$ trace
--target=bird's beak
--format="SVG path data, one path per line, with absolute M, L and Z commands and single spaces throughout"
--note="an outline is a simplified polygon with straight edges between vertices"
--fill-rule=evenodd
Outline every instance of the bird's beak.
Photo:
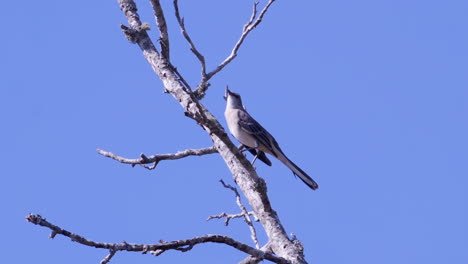
M 228 88 L 228 86 L 226 86 L 225 95 L 223 97 L 226 101 L 228 97 L 228 96 L 231 92 Z

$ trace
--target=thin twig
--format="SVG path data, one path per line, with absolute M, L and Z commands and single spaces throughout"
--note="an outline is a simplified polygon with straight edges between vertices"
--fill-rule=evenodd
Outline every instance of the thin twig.
M 241 210 L 244 218 L 244 220 L 247 224 L 248 225 L 251 232 L 251 237 L 255 244 L 257 249 L 259 249 L 259 244 L 255 228 L 253 225 L 252 221 L 248 212 L 245 207 L 242 203 L 240 195 L 236 188 L 228 184 L 227 184 L 222 180 L 220 180 L 220 181 L 224 187 L 230 189 L 235 193 L 236 197 L 236 202 Z
M 201 74 L 202 78 L 200 82 L 201 84 L 205 84 L 207 80 L 206 71 L 206 65 L 204 56 L 199 52 L 188 33 L 185 27 L 184 20 L 180 15 L 179 10 L 178 4 L 178 0 L 174 0 L 173 3 L 175 11 L 175 15 L 177 19 L 180 29 L 182 34 L 189 44 L 190 45 L 190 49 L 195 55 L 200 62 L 201 66 Z
M 260 2 L 255 2 L 253 6 L 252 14 L 248 22 L 244 25 L 243 30 L 244 33 L 246 31 L 248 26 L 252 24 L 257 14 L 257 7 L 259 3 Z
M 210 154 L 217 153 L 217 149 L 213 146 L 205 148 L 197 149 L 189 149 L 172 154 L 156 154 L 148 157 L 144 154 L 140 154 L 140 158 L 136 159 L 130 159 L 119 156 L 111 152 L 108 152 L 100 149 L 96 149 L 98 153 L 104 156 L 125 164 L 130 164 L 133 166 L 140 165 L 150 170 L 156 168 L 157 164 L 162 160 L 175 160 L 184 158 L 188 156 L 200 156 Z M 147 166 L 144 164 L 148 164 L 152 163 L 154 164 L 151 166 Z
M 237 53 L 243 42 L 247 36 L 254 28 L 260 24 L 265 14 L 268 10 L 275 0 L 270 0 L 265 6 L 255 21 L 253 20 L 256 16 L 257 12 L 257 8 L 258 2 L 254 3 L 252 15 L 248 22 L 244 25 L 242 34 L 232 50 L 230 55 L 226 59 L 212 71 L 207 74 L 207 80 L 211 79 L 214 75 L 220 71 L 234 59 L 237 55 Z
M 228 226 L 231 219 L 238 218 L 244 218 L 245 214 L 244 213 L 234 214 L 228 214 L 224 212 L 217 215 L 213 215 L 208 217 L 207 220 L 208 221 L 212 219 L 217 219 L 226 218 L 225 222 L 225 226 Z M 254 212 L 251 211 L 247 213 L 255 217 Z
M 177 68 L 178 67 L 173 66 L 169 61 L 169 65 L 168 65 L 175 74 L 177 77 L 182 83 L 186 89 L 187 92 L 190 93 L 192 89 L 188 83 L 179 72 Z
M 120 243 L 112 243 L 96 242 L 79 235 L 66 230 L 49 222 L 44 218 L 39 215 L 29 214 L 31 215 L 26 216 L 26 220 L 34 224 L 49 228 L 53 232 L 70 238 L 73 242 L 92 247 L 105 249 L 109 249 L 111 253 L 102 261 L 105 261 L 109 256 L 109 260 L 113 256 L 112 251 L 124 251 L 141 252 L 145 253 L 149 251 L 152 252 L 159 251 L 176 250 L 184 252 L 189 250 L 198 244 L 210 242 L 217 243 L 222 243 L 230 246 L 257 258 L 266 259 L 276 263 L 289 263 L 284 258 L 278 257 L 270 253 L 266 253 L 262 251 L 235 240 L 230 237 L 221 235 L 208 235 L 169 242 L 163 242 L 156 244 L 136 244 L 124 242 Z
M 270 0 L 265 6 L 256 20 L 254 19 L 257 15 L 257 10 L 258 2 L 255 2 L 253 6 L 252 14 L 248 22 L 244 25 L 242 33 L 238 41 L 232 50 L 230 55 L 219 65 L 212 71 L 206 75 L 206 79 L 205 84 L 209 84 L 208 81 L 216 74 L 220 71 L 234 59 L 237 55 L 237 53 L 243 42 L 249 33 L 262 21 L 263 17 L 275 0 Z M 198 98 L 203 98 L 204 95 L 209 86 L 210 85 L 204 85 L 201 82 L 195 90 L 194 93 Z
M 164 13 L 159 0 L 150 0 L 151 4 L 152 4 L 155 17 L 156 21 L 160 34 L 160 41 L 161 53 L 169 62 L 170 55 L 170 51 L 169 38 L 166 20 L 165 21 Z
M 115 255 L 116 251 L 116 250 L 111 249 L 108 251 L 110 251 L 108 255 L 99 263 L 101 264 L 107 264 L 112 258 Z
M 161 54 L 166 58 L 170 65 L 169 65 L 176 74 L 179 79 L 184 85 L 187 89 L 191 90 L 190 86 L 178 71 L 176 67 L 170 64 L 170 50 L 169 37 L 167 25 L 163 10 L 159 0 L 150 0 L 151 4 L 152 4 L 155 17 L 156 21 L 160 34 L 160 40 Z

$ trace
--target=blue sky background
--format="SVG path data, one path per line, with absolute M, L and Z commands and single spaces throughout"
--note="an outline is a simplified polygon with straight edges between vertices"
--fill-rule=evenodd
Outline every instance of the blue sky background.
M 259 163 L 256 171 L 267 181 L 270 198 L 288 233 L 295 233 L 304 244 L 306 257 L 310 263 L 427 263 L 468 263 L 468 48 L 467 19 L 468 1 L 365 1 L 283 1 L 274 4 L 262 23 L 248 38 L 235 61 L 213 79 L 211 88 L 203 102 L 224 125 L 223 91 L 226 84 L 242 95 L 249 112 L 273 134 L 289 157 L 318 181 L 320 189 L 313 193 L 277 160 L 271 168 Z M 209 215 L 238 212 L 233 194 L 219 185 L 220 178 L 232 184 L 232 178 L 221 157 L 214 155 L 163 162 L 153 171 L 124 165 L 98 155 L 94 149 L 99 148 L 132 158 L 140 154 L 171 153 L 185 149 L 211 146 L 211 140 L 202 129 L 184 115 L 181 107 L 164 89 L 137 47 L 126 41 L 118 25 L 127 21 L 115 1 L 7 1 L 3 3 L 0 77 L 0 93 L 2 182 L 0 186 L 3 263 L 98 263 L 108 252 L 73 243 L 63 237 L 48 239 L 49 230 L 27 223 L 24 218 L 29 213 L 38 213 L 57 225 L 96 241 L 111 242 L 154 243 L 160 240 L 171 241 L 210 233 L 228 235 L 251 245 L 248 228 L 243 222 L 234 220 L 226 228 L 221 221 L 204 221 Z M 179 1 L 190 34 L 212 69 L 229 54 L 251 12 L 252 1 Z M 110 263 L 233 263 L 245 258 L 244 254 L 225 246 L 205 244 L 185 253 L 169 251 L 158 257 L 133 253 L 118 253 Z M 199 66 L 175 24 L 171 1 L 163 1 L 169 25 L 172 61 L 193 86 L 199 79 Z M 142 20 L 150 23 L 153 40 L 157 41 L 157 31 L 148 1 L 137 1 Z M 261 243 L 267 242 L 264 233 L 258 227 Z

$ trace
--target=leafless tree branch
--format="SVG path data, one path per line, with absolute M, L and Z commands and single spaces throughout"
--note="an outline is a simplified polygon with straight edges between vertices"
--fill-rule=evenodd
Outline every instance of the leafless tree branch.
M 142 23 L 137 12 L 136 4 L 132 1 L 119 0 L 119 6 L 127 18 L 129 25 L 130 26 L 120 25 L 127 39 L 131 42 L 138 45 L 144 51 L 144 55 L 148 58 L 155 58 L 161 56 L 146 31 L 150 29 L 149 25 L 146 23 Z M 175 67 L 171 64 L 168 57 L 163 55 L 165 62 L 165 67 L 168 67 L 173 75 L 171 79 L 176 82 L 180 83 L 184 90 L 188 93 L 192 90 L 189 85 Z M 164 20 L 158 23 L 158 29 L 160 32 L 160 36 L 168 36 L 166 23 L 163 16 L 158 20 Z M 164 14 L 159 12 L 155 8 L 155 15 Z M 168 46 L 163 49 L 169 54 L 169 46 Z M 169 45 L 169 40 L 165 42 L 163 41 L 164 45 Z M 153 69 L 156 70 L 157 65 L 152 65 Z M 161 46 L 162 50 L 163 46 Z
M 109 253 L 100 263 L 101 264 L 106 264 L 110 261 L 117 251 L 112 249 L 111 250 L 110 248 Z
M 130 164 L 133 166 L 140 165 L 148 169 L 155 169 L 158 164 L 161 160 L 175 160 L 184 158 L 188 156 L 200 156 L 210 154 L 217 153 L 217 150 L 215 146 L 205 148 L 197 149 L 189 149 L 182 151 L 178 151 L 177 153 L 169 154 L 156 154 L 149 157 L 143 154 L 140 155 L 140 158 L 136 159 L 130 159 L 119 156 L 111 152 L 108 152 L 100 149 L 96 149 L 98 153 L 104 156 L 125 164 Z M 144 164 L 148 164 L 152 163 L 154 164 L 151 166 L 147 166 Z
M 257 7 L 259 3 L 260 2 L 254 2 L 253 8 L 252 10 L 252 14 L 248 22 L 244 25 L 243 30 L 244 33 L 246 31 L 248 26 L 252 24 L 257 14 Z
M 254 256 L 249 256 L 243 260 L 238 263 L 241 264 L 257 264 L 263 260 Z M 263 252 L 273 253 L 270 242 L 268 242 L 268 243 L 261 247 L 260 250 L 265 251 Z
M 165 16 L 159 0 L 150 0 L 151 4 L 152 4 L 155 17 L 157 25 L 159 29 L 160 35 L 160 41 L 161 53 L 169 62 L 170 55 L 170 51 L 169 38 L 167 26 Z
M 288 261 L 280 257 L 278 257 L 270 253 L 266 253 L 226 236 L 220 235 L 205 235 L 203 236 L 169 242 L 162 242 L 158 244 L 137 244 L 124 242 L 120 243 L 113 243 L 95 242 L 84 237 L 61 228 L 49 222 L 44 218 L 39 215 L 30 214 L 26 218 L 27 221 L 33 224 L 49 228 L 55 234 L 59 234 L 70 238 L 74 242 L 84 245 L 97 248 L 110 249 L 110 254 L 100 263 L 107 263 L 117 251 L 129 251 L 146 253 L 147 252 L 163 251 L 160 254 L 168 250 L 176 250 L 184 252 L 189 250 L 198 244 L 210 242 L 217 243 L 223 243 L 255 257 L 269 260 L 275 263 L 289 263 Z
M 178 67 L 173 66 L 170 62 L 171 61 L 168 61 L 169 67 L 173 70 L 179 81 L 183 84 L 187 91 L 192 91 L 192 89 L 190 85 L 188 83 L 179 72 L 177 68 Z
M 199 52 L 188 33 L 185 27 L 184 19 L 180 16 L 179 8 L 178 4 L 178 0 L 174 0 L 173 3 L 175 11 L 175 15 L 179 25 L 182 34 L 189 44 L 190 45 L 190 49 L 195 55 L 200 62 L 201 66 L 201 80 L 199 86 L 199 87 L 208 85 L 207 83 L 206 66 L 205 59 L 203 55 Z
M 255 19 L 257 15 L 257 8 L 258 2 L 254 2 L 252 14 L 248 22 L 244 25 L 242 33 L 239 39 L 232 50 L 229 56 L 222 62 L 212 71 L 206 74 L 206 81 L 210 80 L 213 76 L 219 72 L 235 58 L 239 49 L 248 35 L 254 28 L 260 24 L 264 16 L 268 10 L 275 0 L 269 0 L 269 1 L 262 10 L 257 18 Z M 194 91 L 198 98 L 202 98 L 208 87 L 200 86 Z
M 226 188 L 230 189 L 231 190 L 235 193 L 236 198 L 236 202 L 240 209 L 241 209 L 244 220 L 247 224 L 249 227 L 251 233 L 251 237 L 255 244 L 257 249 L 259 248 L 259 244 L 255 228 L 252 222 L 249 214 L 247 210 L 243 204 L 239 193 L 236 188 L 228 184 L 227 184 L 222 180 L 220 180 L 221 184 Z
M 162 7 L 159 0 L 150 0 L 151 4 L 152 4 L 155 17 L 157 26 L 160 33 L 160 37 L 159 40 L 161 49 L 161 53 L 167 60 L 169 64 L 169 67 L 171 67 L 179 79 L 188 90 L 192 90 L 190 86 L 183 77 L 178 71 L 177 68 L 170 63 L 170 46 L 168 30 L 166 21 Z
M 208 221 L 212 219 L 217 219 L 226 218 L 225 222 L 225 226 L 228 226 L 231 219 L 239 218 L 243 218 L 245 214 L 244 213 L 232 214 L 228 214 L 224 212 L 217 215 L 213 215 L 208 217 L 207 220 Z M 250 211 L 249 210 L 248 215 L 251 215 L 255 217 L 254 212 Z

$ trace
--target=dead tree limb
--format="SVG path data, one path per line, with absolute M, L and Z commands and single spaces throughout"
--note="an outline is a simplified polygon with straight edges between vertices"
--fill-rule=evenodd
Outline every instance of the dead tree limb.
M 186 30 L 184 20 L 181 16 L 179 10 L 178 0 L 174 0 L 173 3 L 175 11 L 175 15 L 179 25 L 182 34 L 189 44 L 191 50 L 200 62 L 201 66 L 201 79 L 194 92 L 194 93 L 198 99 L 203 98 L 207 90 L 210 85 L 208 82 L 213 76 L 219 72 L 233 60 L 237 55 L 237 53 L 244 41 L 248 35 L 254 28 L 260 24 L 264 16 L 268 10 L 275 0 L 270 0 L 265 6 L 257 17 L 257 10 L 258 2 L 254 2 L 252 14 L 248 22 L 244 25 L 241 36 L 234 46 L 229 56 L 224 60 L 214 69 L 208 73 L 206 71 L 206 63 L 205 58 L 197 48 Z
M 174 0 L 173 3 L 175 11 L 175 15 L 179 25 L 182 34 L 189 44 L 190 45 L 190 49 L 194 54 L 200 62 L 201 66 L 201 79 L 197 89 L 204 90 L 205 92 L 209 85 L 207 82 L 208 80 L 206 71 L 206 67 L 205 58 L 196 47 L 194 43 L 188 33 L 185 27 L 184 19 L 180 16 L 179 8 L 178 4 L 178 0 Z M 201 87 L 206 87 L 204 88 Z
M 166 21 L 163 10 L 159 1 L 151 0 L 150 1 L 152 5 L 157 25 L 160 30 L 159 29 L 160 35 L 160 42 L 161 52 L 163 56 L 169 60 L 170 60 L 170 51 L 169 38 L 167 26 Z
M 158 164 L 161 160 L 175 160 L 184 158 L 190 156 L 199 156 L 216 153 L 217 152 L 216 148 L 214 146 L 200 149 L 189 149 L 172 154 L 156 154 L 148 157 L 144 154 L 140 154 L 140 158 L 136 159 L 131 159 L 122 157 L 110 152 L 99 149 L 96 149 L 98 153 L 104 156 L 125 164 L 129 164 L 133 166 L 140 165 L 148 169 L 155 169 Z M 144 164 L 150 164 L 153 163 L 153 166 L 147 166 Z
M 251 255 L 252 256 L 249 256 L 243 260 L 238 263 L 240 264 L 256 264 L 262 261 L 262 259 L 256 257 Z M 270 243 L 268 243 L 264 245 L 264 246 L 259 249 L 263 251 L 263 252 L 272 253 L 271 246 L 270 248 Z
M 225 226 L 228 226 L 231 219 L 240 218 L 244 218 L 245 214 L 245 213 L 232 214 L 228 214 L 224 212 L 217 215 L 212 215 L 207 218 L 207 221 L 214 219 L 217 219 L 226 218 L 225 222 Z M 248 211 L 248 215 L 254 216 L 254 212 L 250 211 L 249 213 Z
M 206 81 L 210 80 L 213 76 L 219 72 L 233 60 L 237 55 L 239 49 L 250 32 L 260 24 L 264 16 L 268 10 L 275 0 L 270 0 L 265 6 L 260 13 L 257 18 L 257 10 L 258 2 L 254 2 L 252 14 L 248 22 L 244 25 L 241 36 L 234 46 L 229 56 L 223 61 L 212 71 L 206 74 Z M 202 98 L 206 91 L 207 87 L 199 85 L 195 92 L 198 98 Z
M 254 242 L 256 246 L 256 248 L 259 248 L 259 244 L 255 228 L 253 224 L 249 214 L 246 208 L 242 203 L 240 195 L 236 188 L 228 184 L 226 184 L 223 180 L 219 180 L 224 187 L 229 189 L 233 191 L 236 197 L 236 202 L 240 209 L 241 209 L 244 219 L 244 220 L 249 227 L 251 233 L 251 237 Z
M 109 263 L 109 262 L 116 253 L 118 251 L 111 249 L 110 248 L 109 253 L 100 263 L 101 264 L 105 264 Z
M 100 263 L 106 263 L 119 251 L 129 251 L 146 253 L 149 252 L 159 255 L 168 250 L 177 250 L 183 252 L 190 250 L 196 245 L 209 242 L 226 244 L 230 246 L 257 258 L 266 259 L 276 263 L 288 263 L 288 261 L 280 257 L 278 257 L 270 253 L 266 253 L 235 240 L 227 236 L 219 235 L 207 235 L 186 239 L 169 242 L 163 242 L 156 244 L 137 244 L 124 242 L 120 243 L 112 243 L 96 242 L 88 239 L 80 235 L 75 234 L 49 222 L 39 215 L 30 214 L 25 218 L 30 222 L 37 225 L 49 228 L 52 232 L 49 237 L 53 238 L 58 234 L 70 238 L 73 242 L 97 248 L 107 249 L 111 252 Z

